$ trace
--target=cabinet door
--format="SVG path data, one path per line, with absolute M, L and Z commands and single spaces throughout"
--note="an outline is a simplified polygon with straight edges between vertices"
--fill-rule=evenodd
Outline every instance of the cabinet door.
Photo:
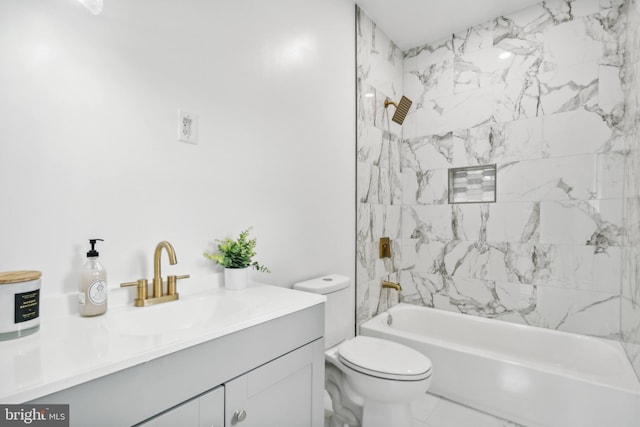
M 324 364 L 319 368 L 316 346 L 310 344 L 276 359 L 225 384 L 225 427 L 263 427 L 267 426 L 294 427 L 321 426 L 322 418 L 317 407 L 317 394 L 315 388 L 324 387 L 318 383 L 324 374 Z
M 145 427 L 174 427 L 178 426 L 189 427 L 224 427 L 224 387 L 220 386 L 200 396 L 190 400 L 178 406 L 152 418 L 138 425 Z
M 197 425 L 200 427 L 224 427 L 224 387 L 221 386 L 203 395 L 198 399 L 199 407 L 199 422 Z M 182 426 L 186 424 L 175 424 L 174 427 L 178 425 Z

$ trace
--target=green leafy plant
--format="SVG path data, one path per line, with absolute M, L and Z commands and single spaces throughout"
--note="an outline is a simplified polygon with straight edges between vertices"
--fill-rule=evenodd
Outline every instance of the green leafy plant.
M 214 254 L 204 253 L 204 256 L 226 268 L 241 268 L 252 267 L 258 271 L 270 273 L 270 270 L 256 261 L 251 261 L 255 254 L 256 239 L 249 239 L 248 236 L 252 227 L 249 228 L 241 232 L 237 240 L 228 238 L 224 240 L 216 239 L 219 252 Z

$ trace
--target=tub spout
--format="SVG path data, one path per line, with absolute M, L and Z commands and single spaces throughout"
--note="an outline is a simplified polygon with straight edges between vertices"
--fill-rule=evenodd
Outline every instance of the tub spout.
M 382 288 L 389 288 L 394 289 L 399 292 L 403 290 L 402 289 L 399 283 L 396 283 L 387 281 L 383 281 L 382 284 Z

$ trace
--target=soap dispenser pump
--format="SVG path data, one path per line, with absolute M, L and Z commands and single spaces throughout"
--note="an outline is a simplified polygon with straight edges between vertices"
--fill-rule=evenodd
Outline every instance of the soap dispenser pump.
M 96 241 L 103 241 L 103 239 L 90 239 L 91 250 L 87 251 L 87 260 L 80 272 L 79 297 L 79 312 L 81 316 L 97 316 L 105 313 L 107 308 L 107 294 L 108 294 L 106 270 L 99 261 L 99 252 L 95 250 Z

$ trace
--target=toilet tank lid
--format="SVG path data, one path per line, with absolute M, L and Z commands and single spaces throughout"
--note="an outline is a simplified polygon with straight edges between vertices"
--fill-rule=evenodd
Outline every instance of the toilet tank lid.
M 301 282 L 296 283 L 293 285 L 293 289 L 312 293 L 323 294 L 329 294 L 343 289 L 349 286 L 350 280 L 348 277 L 336 274 L 331 274 L 325 276 Z

